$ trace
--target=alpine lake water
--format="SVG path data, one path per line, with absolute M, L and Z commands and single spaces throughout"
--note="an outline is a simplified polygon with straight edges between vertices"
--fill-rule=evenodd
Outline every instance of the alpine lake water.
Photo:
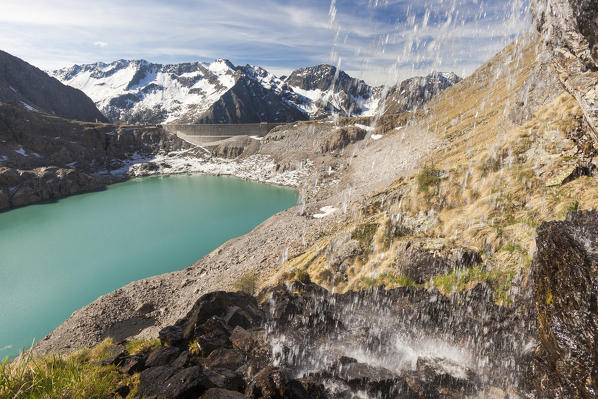
M 134 280 L 185 268 L 229 239 L 245 234 L 272 215 L 297 204 L 299 196 L 295 190 L 233 178 L 201 175 L 178 175 L 135 179 L 109 186 L 106 190 L 69 197 L 53 203 L 39 204 L 0 213 L 0 359 L 16 355 L 21 349 L 30 347 L 34 339 L 39 340 L 69 317 L 72 312 L 101 296 Z

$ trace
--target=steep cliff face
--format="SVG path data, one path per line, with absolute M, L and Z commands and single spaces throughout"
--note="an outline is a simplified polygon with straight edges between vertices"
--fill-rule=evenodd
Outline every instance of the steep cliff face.
M 534 293 L 538 322 L 540 345 L 537 352 L 535 384 L 538 398 L 595 398 L 598 391 L 598 346 L 598 290 L 598 211 L 570 213 L 565 221 L 560 221 L 545 223 L 538 229 L 537 248 L 533 266 Z
M 106 185 L 125 178 L 126 166 L 131 159 L 148 157 L 161 151 L 172 151 L 191 147 L 186 142 L 157 128 L 149 128 L 119 127 L 111 125 L 72 121 L 24 109 L 14 105 L 0 104 L 0 210 L 63 197 L 77 193 L 100 188 Z
M 598 145 L 598 91 L 595 84 L 598 79 L 598 23 L 596 17 L 598 13 L 598 5 L 595 1 L 587 0 L 534 0 L 531 4 L 533 17 L 538 30 L 542 33 L 544 43 L 551 54 L 551 60 L 561 82 L 570 94 L 574 96 L 580 105 L 588 122 L 591 126 L 594 142 Z
M 388 113 L 400 113 L 415 110 L 421 107 L 442 91 L 460 82 L 462 79 L 453 73 L 433 73 L 423 77 L 416 77 L 408 79 L 393 87 L 389 91 L 386 99 L 384 100 L 385 104 L 385 111 Z
M 0 102 L 9 103 L 17 103 L 23 107 L 37 110 L 66 118 L 84 121 L 94 121 L 107 122 L 106 118 L 99 112 L 92 100 L 81 91 L 72 87 L 66 86 L 39 69 L 5 52 L 0 51 Z

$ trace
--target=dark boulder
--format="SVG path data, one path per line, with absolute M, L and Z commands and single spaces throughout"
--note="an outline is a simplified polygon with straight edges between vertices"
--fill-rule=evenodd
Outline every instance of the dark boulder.
M 186 317 L 176 324 L 182 327 L 185 340 L 190 340 L 193 336 L 197 336 L 196 331 L 200 326 L 213 316 L 223 317 L 230 313 L 230 307 L 235 306 L 245 310 L 249 305 L 258 310 L 256 299 L 252 296 L 241 292 L 231 293 L 221 291 L 217 291 L 202 296 L 197 301 Z
M 124 374 L 133 374 L 142 371 L 145 367 L 145 361 L 144 357 L 135 355 L 133 356 L 129 356 L 123 360 L 119 367 L 119 371 Z
M 126 385 L 122 385 L 118 387 L 112 392 L 113 397 L 114 396 L 118 396 L 117 395 L 123 398 L 127 397 L 130 392 L 130 388 Z
M 220 368 L 213 368 L 211 369 L 205 370 L 203 374 L 210 382 L 214 386 L 218 388 L 226 389 L 236 391 L 243 391 L 245 388 L 245 382 L 243 377 L 240 373 L 228 369 Z
M 180 352 L 179 348 L 173 347 L 163 347 L 161 346 L 152 351 L 148 356 L 145 362 L 146 367 L 154 367 L 167 365 L 177 358 Z
M 168 326 L 159 331 L 159 338 L 162 344 L 166 344 L 170 346 L 177 346 L 183 343 L 184 341 L 182 328 L 179 326 Z
M 244 399 L 245 395 L 239 392 L 224 389 L 216 388 L 211 388 L 204 393 L 199 399 Z
M 568 397 L 595 398 L 598 388 L 598 211 L 569 213 L 565 221 L 559 221 L 544 223 L 538 228 L 538 235 L 536 240 L 537 250 L 532 267 L 533 288 L 537 315 L 540 345 L 537 351 L 536 368 L 536 395 L 541 398 Z
M 205 366 L 209 368 L 225 368 L 229 369 L 234 370 L 240 367 L 245 361 L 245 357 L 238 351 L 232 349 L 222 348 L 218 348 L 210 353 L 210 355 L 206 358 L 205 362 Z
M 179 399 L 196 398 L 208 389 L 214 386 L 206 376 L 201 373 L 201 368 L 197 366 L 181 369 L 165 366 L 160 366 L 147 369 L 141 373 L 138 393 L 140 397 L 145 398 L 161 397 Z
M 321 396 L 318 392 L 324 393 L 324 389 L 321 385 L 315 384 L 314 385 L 304 384 L 300 381 L 292 378 L 289 370 L 273 367 L 267 367 L 255 376 L 245 391 L 246 397 L 256 399 L 260 398 L 277 399 L 289 398 L 290 399 L 300 399 L 323 398 L 327 396 Z M 307 387 L 311 393 L 306 389 Z

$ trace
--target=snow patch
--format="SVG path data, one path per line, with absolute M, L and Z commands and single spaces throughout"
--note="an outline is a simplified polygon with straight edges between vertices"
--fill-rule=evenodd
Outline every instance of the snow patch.
M 29 156 L 23 148 L 21 145 L 17 150 L 15 150 L 13 151 L 23 156 L 27 157 Z
M 372 134 L 371 136 L 372 140 L 378 140 L 382 138 L 384 136 L 380 134 Z
M 21 100 L 22 105 L 28 110 L 32 111 L 36 111 L 37 109 L 30 105 L 22 101 Z
M 370 132 L 374 130 L 375 128 L 373 127 L 360 124 L 355 124 L 354 126 L 362 129 L 368 132 Z
M 315 214 L 314 213 L 313 218 L 320 219 L 328 216 L 337 211 L 338 209 L 331 206 L 327 206 L 320 208 L 320 210 L 322 213 Z

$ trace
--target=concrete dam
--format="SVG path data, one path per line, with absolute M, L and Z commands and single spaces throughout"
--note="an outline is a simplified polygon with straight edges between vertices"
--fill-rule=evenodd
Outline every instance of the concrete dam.
M 166 124 L 162 126 L 168 133 L 176 135 L 182 139 L 192 144 L 202 146 L 211 145 L 215 145 L 224 140 L 237 136 L 247 136 L 262 137 L 276 127 L 282 125 L 282 123 L 247 123 L 245 124 Z

